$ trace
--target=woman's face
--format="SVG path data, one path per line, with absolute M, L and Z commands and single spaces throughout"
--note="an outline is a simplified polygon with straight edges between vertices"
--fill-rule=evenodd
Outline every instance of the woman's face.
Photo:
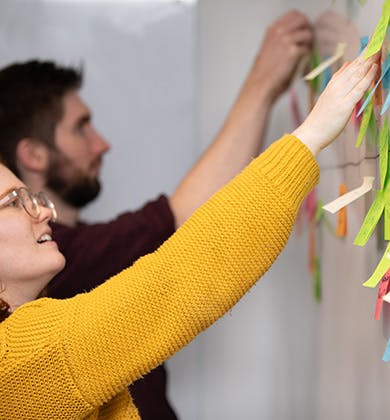
M 26 286 L 30 283 L 36 288 L 40 286 L 44 287 L 65 265 L 65 258 L 59 251 L 56 243 L 50 239 L 42 242 L 42 235 L 47 234 L 51 236 L 51 230 L 48 223 L 52 215 L 50 209 L 42 207 L 39 218 L 35 219 L 28 215 L 22 207 L 9 205 L 5 207 L 0 207 L 0 279 L 4 288 L 11 282 L 15 285 L 21 284 Z M 0 164 L 0 199 L 13 190 L 25 186 L 8 168 Z

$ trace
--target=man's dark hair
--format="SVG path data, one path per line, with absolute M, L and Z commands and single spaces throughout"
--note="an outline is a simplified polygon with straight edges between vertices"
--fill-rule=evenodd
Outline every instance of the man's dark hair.
M 82 82 L 82 70 L 69 67 L 60 66 L 52 61 L 31 60 L 26 62 L 12 64 L 0 70 L 0 154 L 4 162 L 15 174 L 19 175 L 16 163 L 16 149 L 18 142 L 24 138 L 30 138 L 50 145 L 54 144 L 55 127 L 62 117 L 63 112 L 62 101 L 63 96 L 70 91 L 80 89 Z

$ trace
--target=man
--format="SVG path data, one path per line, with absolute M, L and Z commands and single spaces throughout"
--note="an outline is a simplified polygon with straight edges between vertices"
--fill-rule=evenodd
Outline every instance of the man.
M 294 10 L 276 21 L 268 30 L 258 56 L 224 125 L 214 141 L 181 182 L 171 197 L 161 196 L 134 213 L 126 213 L 107 223 L 88 225 L 79 222 L 79 210 L 98 195 L 100 186 L 98 177 L 103 155 L 109 148 L 108 142 L 93 128 L 89 109 L 77 93 L 81 85 L 81 74 L 72 69 L 58 66 L 51 62 L 32 61 L 8 66 L 0 72 L 0 154 L 11 169 L 34 191 L 45 190 L 56 206 L 59 218 L 53 225 L 54 236 L 67 261 L 66 269 L 54 279 L 48 290 L 48 296 L 66 298 L 94 287 L 130 264 L 141 256 L 154 250 L 206 200 L 217 190 L 238 173 L 261 149 L 269 114 L 273 103 L 289 85 L 301 57 L 309 51 L 312 40 L 311 26 L 305 16 Z M 130 390 L 142 419 L 172 419 L 176 418 L 165 397 L 166 379 L 164 368 L 160 367 L 132 386 Z

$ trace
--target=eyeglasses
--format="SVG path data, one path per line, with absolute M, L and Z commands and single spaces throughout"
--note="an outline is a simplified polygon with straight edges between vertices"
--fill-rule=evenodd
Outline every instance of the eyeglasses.
M 54 222 L 57 218 L 57 212 L 54 204 L 48 197 L 44 192 L 39 192 L 38 194 L 34 194 L 24 187 L 22 187 L 12 191 L 2 198 L 0 200 L 0 208 L 12 205 L 18 206 L 24 209 L 28 215 L 35 219 L 39 218 L 41 211 L 41 207 L 45 207 L 50 209 L 52 213 L 52 219 Z

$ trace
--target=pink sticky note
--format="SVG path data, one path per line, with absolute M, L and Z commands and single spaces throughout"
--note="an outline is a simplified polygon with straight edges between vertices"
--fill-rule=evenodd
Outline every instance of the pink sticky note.
M 374 318 L 375 320 L 379 320 L 383 304 L 383 296 L 384 296 L 389 292 L 390 278 L 390 269 L 389 269 L 382 278 L 379 285 L 378 294 L 376 302 L 376 305 Z
M 290 105 L 292 114 L 294 119 L 294 123 L 296 127 L 297 127 L 302 124 L 303 121 L 301 113 L 299 107 L 297 95 L 295 89 L 291 89 L 290 92 Z
M 305 208 L 309 222 L 312 222 L 314 218 L 317 208 L 317 198 L 316 189 L 313 189 L 308 195 L 306 198 L 305 203 Z
M 355 124 L 356 129 L 359 130 L 361 124 L 362 118 L 362 114 L 358 115 L 358 112 L 362 105 L 363 101 L 361 98 L 356 105 L 351 116 L 351 122 Z

